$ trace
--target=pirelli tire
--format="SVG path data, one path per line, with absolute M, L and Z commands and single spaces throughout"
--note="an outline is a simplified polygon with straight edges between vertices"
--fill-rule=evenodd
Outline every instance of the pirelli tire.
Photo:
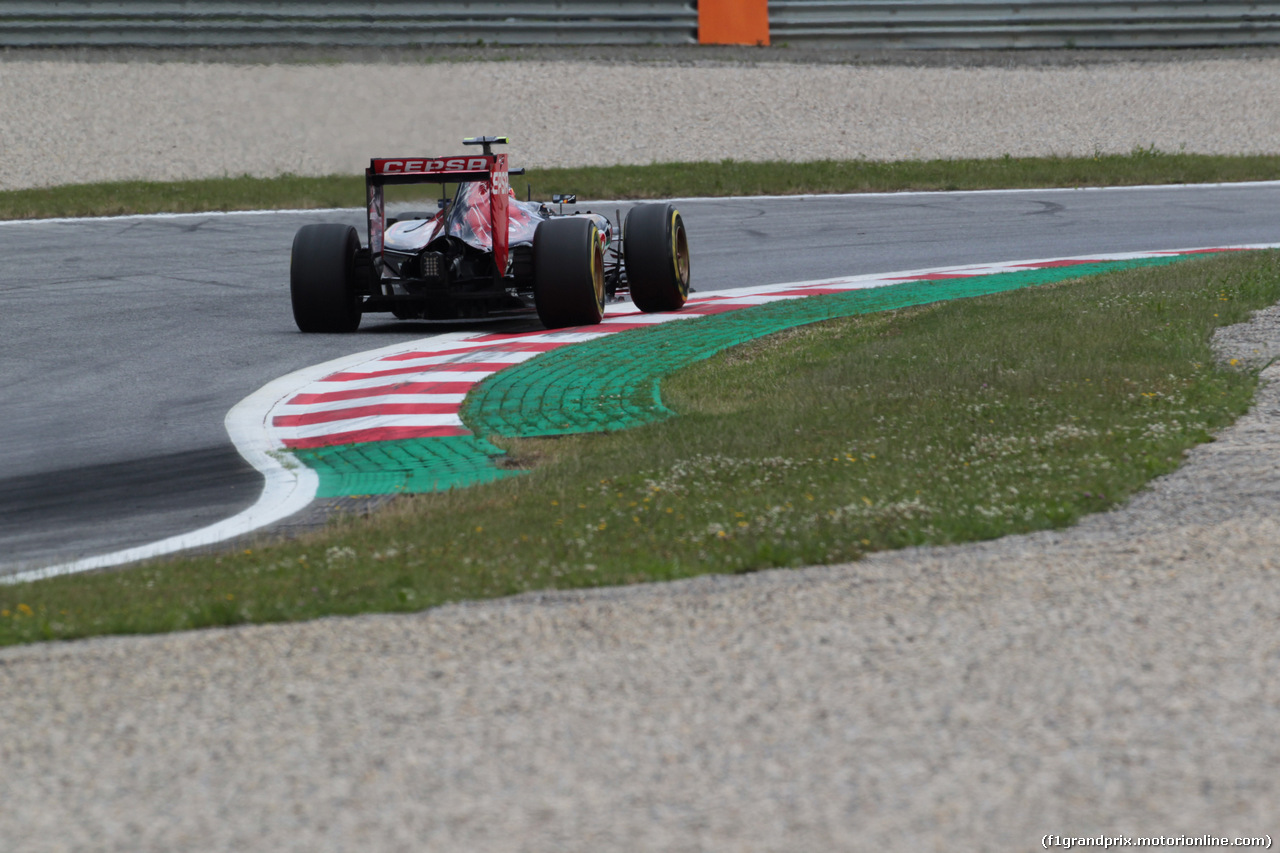
M 603 245 L 597 224 L 589 218 L 566 217 L 546 220 L 538 225 L 533 242 L 533 266 L 535 307 L 542 322 L 548 329 L 597 324 L 603 318 L 605 299 Z
M 360 245 L 356 228 L 341 224 L 311 224 L 299 229 L 292 244 L 290 285 L 293 314 L 298 328 L 304 333 L 348 333 L 357 330 L 362 316 L 361 295 L 355 285 L 354 261 Z
M 671 311 L 681 308 L 688 299 L 690 275 L 689 249 L 687 235 L 681 216 L 673 205 L 664 203 L 640 204 L 628 213 L 623 231 L 623 248 L 626 277 L 633 303 L 643 312 Z

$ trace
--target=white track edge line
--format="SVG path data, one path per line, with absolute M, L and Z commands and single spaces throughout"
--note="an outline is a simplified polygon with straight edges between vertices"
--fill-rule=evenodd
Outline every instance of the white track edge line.
M 448 333 L 352 354 L 293 372 L 272 381 L 236 404 L 223 421 L 236 450 L 267 480 L 257 503 L 230 518 L 201 529 L 148 544 L 84 559 L 0 576 L 0 585 L 24 583 L 135 562 L 232 539 L 260 529 L 306 508 L 314 499 L 320 481 L 314 470 L 288 458 L 284 445 L 273 438 L 268 421 L 275 406 L 324 376 L 413 347 L 428 345 L 454 345 L 472 336 L 492 334 L 478 331 Z M 737 289 L 733 291 L 708 291 L 717 294 L 740 294 L 789 289 L 808 285 L 850 283 L 992 267 L 996 263 L 988 263 L 811 280 Z M 1219 250 L 1280 249 L 1280 242 L 1133 252 L 1090 254 L 1066 257 L 998 262 L 1003 267 L 1082 259 L 1112 261 Z M 905 282 L 884 281 L 882 287 Z M 623 308 L 629 303 L 613 303 Z
M 1017 188 L 970 190 L 883 191 L 844 193 L 817 193 L 786 195 L 760 195 L 705 197 L 695 196 L 675 196 L 663 200 L 677 202 L 716 202 L 766 200 L 813 200 L 859 198 L 986 195 L 1007 194 L 1082 193 L 1195 189 L 1280 187 L 1280 180 L 1263 181 L 1157 184 L 1153 185 Z M 114 216 L 0 220 L 0 227 L 48 223 L 77 223 L 95 221 L 171 220 L 198 217 L 259 216 L 276 214 L 303 215 L 323 213 L 364 214 L 364 208 L 357 207 L 193 212 L 175 213 L 129 214 Z M 586 205 L 630 205 L 644 203 L 645 199 L 597 199 L 580 201 L 576 206 L 580 208 Z M 395 206 L 415 207 L 414 201 Z

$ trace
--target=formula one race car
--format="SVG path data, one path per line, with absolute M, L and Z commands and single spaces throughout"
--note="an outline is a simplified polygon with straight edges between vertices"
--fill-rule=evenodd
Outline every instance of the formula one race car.
M 389 312 L 399 319 L 454 320 L 536 313 L 547 328 L 596 324 L 602 319 L 606 299 L 628 293 L 636 306 L 646 312 L 679 309 L 689 293 L 689 247 L 680 212 L 666 202 L 633 206 L 615 239 L 613 223 L 605 216 L 592 212 L 562 213 L 564 204 L 577 202 L 573 196 L 554 196 L 558 210 L 541 203 L 517 200 L 509 186 L 509 172 L 506 153 L 493 154 L 492 145 L 508 143 L 504 136 L 466 139 L 463 144 L 482 146 L 482 154 L 451 157 L 374 158 L 366 171 L 368 247 L 362 247 L 355 228 L 340 223 L 302 226 L 293 241 L 291 263 L 291 296 L 295 321 L 302 332 L 353 332 L 366 312 Z M 459 184 L 453 199 L 441 199 L 435 215 L 410 213 L 388 220 L 384 206 L 384 186 L 415 183 Z

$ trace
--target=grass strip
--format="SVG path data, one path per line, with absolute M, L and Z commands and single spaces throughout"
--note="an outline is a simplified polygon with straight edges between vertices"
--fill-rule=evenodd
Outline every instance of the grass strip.
M 1280 155 L 1226 156 L 1162 152 L 1153 148 L 1138 148 L 1127 154 L 1077 158 L 1059 157 L 910 161 L 737 162 L 733 161 L 531 170 L 511 182 L 517 193 L 548 201 L 552 193 L 575 193 L 582 199 L 640 199 L 686 197 L 1024 188 L 1231 182 L 1280 179 Z M 118 182 L 0 191 L 0 219 L 14 219 L 270 209 L 358 208 L 364 203 L 363 176 L 306 177 L 287 175 L 274 178 L 235 177 L 171 182 Z M 438 187 L 388 187 L 389 202 L 434 199 Z
M 217 556 L 187 557 L 124 570 L 0 588 L 0 643 L 311 618 L 331 614 L 417 610 L 450 601 L 498 596 L 536 589 L 585 587 L 854 559 L 870 551 L 916 544 L 961 542 L 1065 525 L 1124 500 L 1152 477 L 1176 468 L 1184 451 L 1246 411 L 1258 378 L 1242 365 L 1217 365 L 1207 344 L 1215 327 L 1245 320 L 1251 310 L 1280 301 L 1280 257 L 1273 253 L 1242 253 L 1113 273 L 997 294 L 816 323 L 726 350 L 665 380 L 662 401 L 682 416 L 631 430 L 547 439 L 499 439 L 531 473 L 457 491 L 402 498 L 371 519 L 343 521 L 316 535 Z
M 676 413 L 662 403 L 659 384 L 678 370 L 723 350 L 794 327 L 832 319 L 994 293 L 1144 266 L 1161 266 L 1179 262 L 1179 256 L 1168 256 L 901 284 L 790 300 L 679 323 L 665 323 L 548 352 L 490 376 L 466 397 L 462 419 L 478 436 L 535 437 L 627 429 L 673 417 Z

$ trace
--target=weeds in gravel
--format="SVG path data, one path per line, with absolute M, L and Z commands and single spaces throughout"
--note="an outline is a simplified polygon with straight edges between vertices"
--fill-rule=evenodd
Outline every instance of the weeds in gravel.
M 416 610 L 452 601 L 556 588 L 586 587 L 855 559 L 868 552 L 919 544 L 963 542 L 1064 525 L 1123 501 L 1151 478 L 1175 469 L 1185 451 L 1246 410 L 1257 380 L 1242 364 L 1217 365 L 1207 344 L 1215 327 L 1245 320 L 1251 310 L 1280 301 L 1280 255 L 1242 253 L 811 325 L 734 348 L 681 373 L 663 386 L 664 401 L 683 416 L 627 432 L 508 442 L 510 453 L 533 472 L 468 490 L 403 498 L 370 519 L 348 519 L 303 539 L 214 556 L 190 557 L 123 570 L 0 588 L 0 643 L 311 618 L 328 614 Z
M 1139 148 L 1126 155 L 1101 155 L 1083 158 L 1004 158 L 981 160 L 879 161 L 824 161 L 805 163 L 756 163 L 732 161 L 532 170 L 512 182 L 518 194 L 546 201 L 555 192 L 577 193 L 581 199 L 624 199 L 825 193 L 1165 184 L 1269 180 L 1280 177 L 1280 156 L 1217 156 L 1161 152 L 1153 148 Z M 64 186 L 0 192 L 0 219 L 122 215 L 135 213 L 360 207 L 363 197 L 363 176 L 304 177 L 287 175 L 275 178 L 234 177 L 166 183 L 127 182 Z M 387 190 L 390 202 L 434 199 L 432 188 L 398 187 Z

